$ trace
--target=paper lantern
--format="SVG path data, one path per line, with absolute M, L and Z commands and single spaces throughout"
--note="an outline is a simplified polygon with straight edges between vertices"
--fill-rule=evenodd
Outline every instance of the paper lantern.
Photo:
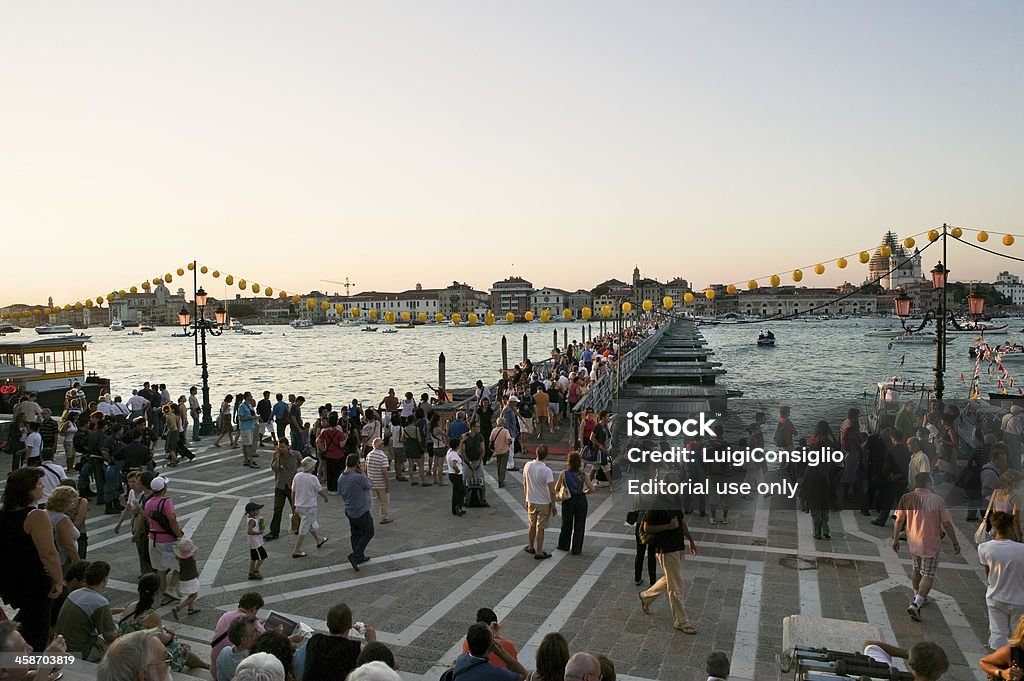
M 90 309 L 94 307 L 94 303 L 92 299 L 90 299 L 85 302 L 87 308 L 91 308 Z
M 794 282 L 800 282 L 802 279 L 802 271 L 798 269 L 794 270 L 792 274 L 792 278 Z
M 1014 238 L 1011 234 L 1007 234 L 1002 237 L 1002 242 L 1004 246 L 1012 246 L 1014 243 Z
M 674 299 L 670 296 L 664 296 L 662 303 L 664 308 L 671 310 L 674 306 Z
M 606 304 L 601 307 L 601 316 L 604 318 L 611 318 L 612 310 L 611 306 Z
M 478 322 L 479 318 L 476 313 L 470 313 L 468 316 L 468 322 L 470 326 L 475 326 Z
M 644 312 L 649 312 L 653 309 L 653 304 L 651 300 L 644 300 L 642 303 L 642 308 Z
M 189 264 L 188 262 L 187 269 L 190 271 L 194 271 L 195 267 L 195 264 L 190 262 Z
M 131 286 L 129 290 L 131 294 L 137 294 L 138 292 L 138 287 L 136 286 Z
M 126 291 L 124 290 L 119 290 L 117 293 L 118 296 L 122 298 L 126 296 Z
M 321 308 L 324 312 L 328 311 L 330 307 L 330 303 L 327 301 L 322 301 L 321 304 Z
M 395 321 L 395 313 L 389 310 L 385 312 L 384 319 L 387 324 L 393 324 Z
M 911 237 L 907 237 L 903 242 L 904 247 L 908 249 L 914 248 L 916 241 Z
M 631 303 L 627 301 L 628 302 L 623 302 L 621 307 L 622 311 L 622 312 L 627 314 L 631 312 L 632 308 L 632 304 Z
M 749 291 L 753 291 L 758 289 L 758 282 L 753 279 L 748 281 L 747 286 Z
M 571 309 L 566 308 L 562 310 L 562 315 L 563 319 L 567 321 L 571 320 L 573 314 Z
M 220 273 L 218 270 L 214 270 L 211 275 L 215 278 L 219 278 L 220 277 Z
M 867 251 L 863 251 L 858 254 L 858 258 L 861 263 L 864 264 L 868 263 L 870 259 L 870 255 Z
M 141 283 L 141 288 L 147 291 L 151 288 L 151 285 L 149 281 L 146 281 Z
M 360 308 L 355 306 L 350 309 L 350 315 L 352 318 L 356 318 L 360 317 L 362 313 Z
M 179 276 L 183 276 L 185 270 L 182 268 L 178 268 L 176 271 L 177 275 Z M 191 270 L 191 265 L 190 268 Z
M 400 316 L 401 318 L 404 322 L 408 322 L 410 320 L 411 316 L 410 312 L 408 311 L 402 311 Z
M 157 285 L 161 284 L 162 280 L 162 278 L 160 277 L 156 277 L 151 280 L 152 285 Z
M 837 267 L 840 269 L 845 269 L 848 263 L 847 259 L 840 257 L 836 262 Z
M 695 298 L 692 292 L 686 292 L 683 297 L 684 303 L 688 304 L 694 302 Z
M 297 294 L 293 294 L 291 297 L 291 301 L 294 303 L 299 303 L 301 299 L 301 296 Z
M 422 324 L 427 322 L 427 313 L 423 312 L 419 312 L 417 316 L 417 320 Z
M 243 290 L 244 291 L 247 287 L 247 283 L 245 279 L 240 279 L 238 285 L 239 289 Z
M 251 286 L 251 290 L 256 293 L 260 293 L 259 292 L 261 288 L 259 284 L 254 282 Z
M 56 305 L 53 311 L 58 314 L 62 311 L 62 308 L 59 304 L 57 307 Z
M 581 311 L 581 315 L 584 320 L 590 320 L 592 316 L 592 309 L 589 307 L 584 307 Z M 513 313 L 507 313 L 510 315 Z M 513 320 L 509 320 L 510 322 Z
M 511 312 L 507 312 L 505 316 L 506 322 L 510 324 L 514 322 L 515 318 L 515 314 Z M 588 317 L 589 319 L 589 314 Z
M 378 318 L 379 314 L 377 309 L 371 309 L 369 312 L 369 316 L 371 320 L 375 320 Z
M 288 297 L 286 291 L 280 291 L 278 295 L 280 299 L 285 299 Z
M 524 318 L 526 322 L 531 322 L 533 321 L 535 316 L 533 312 L 532 311 L 528 311 L 524 314 Z
M 440 313 L 436 313 L 434 317 L 435 322 L 437 323 L 441 323 L 444 321 L 445 317 L 444 315 Z
M 10 318 L 10 314 L 7 311 L 0 313 L 0 319 L 6 320 Z
M 987 232 L 983 231 L 979 231 L 977 235 L 977 240 L 982 243 L 986 242 L 987 241 L 989 236 Z
M 551 314 L 549 309 L 546 308 L 541 311 L 540 318 L 541 323 L 548 323 L 550 320 Z
M 84 305 L 80 302 L 76 302 L 74 306 L 76 310 L 82 310 L 83 306 Z
M 705 290 L 704 294 L 706 299 L 710 300 L 714 299 L 716 294 L 714 290 L 709 288 Z
M 770 278 L 770 285 L 773 287 L 778 287 L 780 284 L 780 277 L 777 275 L 772 275 Z
M 228 274 L 225 278 L 225 282 L 227 285 L 231 285 L 234 283 L 234 279 L 233 275 Z
M 486 315 L 484 319 L 485 325 L 490 326 L 495 323 L 495 317 L 493 313 L 489 310 Z
M 728 295 L 735 295 L 737 291 L 737 287 L 733 284 L 729 284 L 726 288 L 726 291 Z
M 927 236 L 928 240 L 931 242 L 938 240 L 939 236 L 939 231 L 934 229 L 928 231 Z
M 822 264 L 819 264 L 815 265 L 814 270 L 817 275 L 822 275 L 825 271 L 825 266 Z
M 451 321 L 456 325 L 460 324 L 462 320 L 461 314 L 459 313 L 453 313 L 451 317 Z
M 265 296 L 269 298 L 269 297 L 273 297 L 274 292 L 273 289 L 268 287 L 264 289 Z
M 109 293 L 111 294 L 107 294 L 106 299 L 109 302 L 113 301 L 116 297 L 114 293 Z
M 891 246 L 884 245 L 880 247 L 880 255 L 883 257 L 887 257 L 891 256 L 892 252 Z
M 205 265 L 200 267 L 200 271 L 202 274 L 206 274 L 209 270 L 207 266 L 206 267 Z M 213 276 L 217 276 L 216 274 Z
M 43 314 L 46 315 L 50 315 L 51 313 L 51 308 L 47 307 L 43 309 Z
M 955 238 L 959 238 L 963 235 L 963 231 L 960 227 L 955 227 L 950 230 L 950 235 Z

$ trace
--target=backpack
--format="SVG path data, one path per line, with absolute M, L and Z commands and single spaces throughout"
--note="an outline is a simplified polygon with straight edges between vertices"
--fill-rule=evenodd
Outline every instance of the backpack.
M 977 463 L 975 459 L 971 458 L 960 472 L 954 485 L 966 491 L 964 492 L 980 492 L 981 488 L 981 466 Z
M 162 510 L 167 499 L 163 498 L 158 503 L 156 510 L 147 512 L 145 516 L 157 524 L 165 534 L 172 536 L 176 536 L 171 527 L 169 519 Z M 151 535 L 158 534 L 154 532 L 150 532 Z
M 79 429 L 72 438 L 72 442 L 75 452 L 82 454 L 88 454 L 86 447 L 86 437 L 89 432 L 83 429 Z

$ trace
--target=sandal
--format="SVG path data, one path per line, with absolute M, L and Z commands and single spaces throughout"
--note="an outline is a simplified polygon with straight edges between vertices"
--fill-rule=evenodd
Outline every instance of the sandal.
M 293 553 L 292 556 L 294 558 L 302 558 L 307 556 L 307 555 L 304 551 L 303 553 L 299 553 L 297 554 Z
M 524 548 L 524 552 L 528 553 L 529 554 L 535 554 L 535 549 L 531 547 L 528 546 Z
M 186 614 L 190 616 L 200 612 L 203 610 L 199 608 L 193 608 L 195 609 L 191 609 L 187 610 Z
M 552 557 L 552 554 L 545 552 L 543 553 L 535 554 L 534 557 L 535 560 L 540 560 L 547 559 Z
M 328 539 L 327 537 L 324 537 L 322 541 L 316 544 L 316 548 L 320 548 L 325 544 L 327 543 Z
M 165 594 L 162 598 L 161 606 L 167 605 L 178 600 L 176 597 Z
M 178 607 L 173 607 L 171 613 L 173 618 L 177 621 L 179 620 L 179 611 Z
M 690 625 L 686 625 L 686 626 L 676 629 L 686 635 L 697 635 L 697 630 L 694 626 Z

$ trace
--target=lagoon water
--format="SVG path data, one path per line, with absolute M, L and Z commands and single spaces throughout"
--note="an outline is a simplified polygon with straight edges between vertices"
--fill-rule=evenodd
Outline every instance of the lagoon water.
M 264 334 L 252 337 L 228 331 L 207 341 L 212 399 L 215 403 L 223 394 L 245 390 L 304 394 L 313 404 L 347 401 L 354 397 L 376 404 L 390 387 L 418 395 L 427 390 L 427 383 L 437 386 L 437 355 L 446 353 L 448 388 L 470 387 L 478 378 L 490 383 L 496 381 L 501 364 L 500 345 L 502 334 L 508 338 L 509 364 L 521 361 L 523 333 L 529 336 L 530 358 L 535 362 L 549 357 L 554 329 L 560 341 L 566 328 L 570 339 L 581 338 L 585 324 L 524 324 L 469 327 L 425 326 L 401 330 L 395 334 L 362 332 L 359 327 L 318 326 L 309 330 L 295 330 L 288 326 L 252 326 Z M 719 383 L 744 391 L 745 398 L 775 400 L 793 397 L 853 401 L 872 396 L 877 382 L 897 375 L 907 380 L 933 381 L 934 345 L 889 345 L 889 339 L 864 337 L 867 330 L 899 327 L 896 319 L 851 319 L 814 322 L 773 322 L 769 325 L 778 340 L 776 348 L 757 348 L 758 324 L 720 325 L 700 328 L 728 372 Z M 200 381 L 200 369 L 195 366 L 193 338 L 171 338 L 172 327 L 161 327 L 140 337 L 93 327 L 86 357 L 86 368 L 112 380 L 112 391 L 125 397 L 147 380 L 165 383 L 175 398 Z M 967 398 L 967 384 L 959 381 L 962 372 L 969 381 L 976 364 L 967 354 L 973 338 L 958 335 L 947 348 L 946 395 L 952 398 Z M 1011 334 L 990 337 L 992 342 L 1022 341 L 1021 320 L 1007 320 Z M 1020 362 L 1020 385 L 1024 388 L 1024 362 Z M 981 387 L 996 390 L 994 377 Z M 1017 377 L 1015 366 L 1007 366 L 1011 376 Z

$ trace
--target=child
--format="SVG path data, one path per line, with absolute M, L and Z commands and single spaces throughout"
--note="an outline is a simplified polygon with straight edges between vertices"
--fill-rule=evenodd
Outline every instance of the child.
M 194 607 L 199 589 L 199 575 L 195 555 L 198 547 L 189 539 L 182 537 L 174 546 L 174 552 L 178 560 L 178 571 L 179 579 L 178 588 L 182 601 L 172 609 L 172 614 L 175 620 L 179 620 L 179 611 L 186 609 L 186 614 L 190 615 L 200 612 L 199 608 Z
M 260 567 L 268 555 L 264 545 L 264 535 L 266 531 L 264 520 L 260 516 L 260 510 L 264 505 L 251 501 L 245 506 L 247 517 L 246 523 L 248 546 L 250 550 L 250 568 L 248 578 L 252 580 L 260 580 L 264 578 L 260 572 Z
M 459 450 L 460 442 L 458 437 L 454 437 L 450 441 L 446 459 L 448 476 L 452 486 L 451 511 L 453 515 L 460 516 L 465 514 L 463 508 L 465 489 L 463 482 L 463 469 L 464 463 Z

